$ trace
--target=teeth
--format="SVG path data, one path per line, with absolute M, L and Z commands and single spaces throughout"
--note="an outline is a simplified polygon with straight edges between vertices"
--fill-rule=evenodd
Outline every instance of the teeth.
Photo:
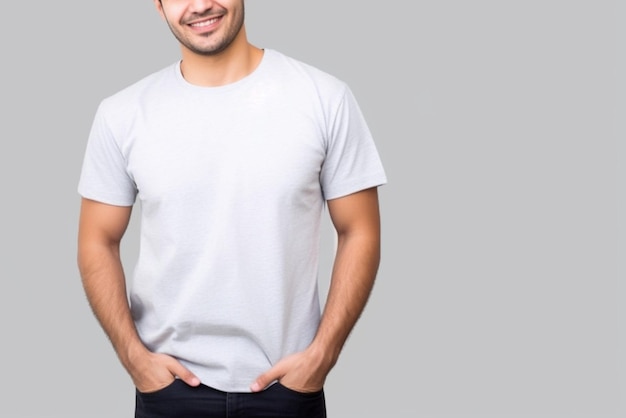
M 201 27 L 208 26 L 216 22 L 217 22 L 218 18 L 215 18 L 205 21 L 191 24 L 191 26 L 196 27 Z

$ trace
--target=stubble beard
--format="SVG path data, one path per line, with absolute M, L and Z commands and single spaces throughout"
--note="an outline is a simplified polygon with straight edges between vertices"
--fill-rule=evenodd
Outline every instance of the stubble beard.
M 240 9 L 240 13 L 235 12 L 234 19 L 231 26 L 227 28 L 222 37 L 207 45 L 201 45 L 190 40 L 180 31 L 179 31 L 167 21 L 167 23 L 172 33 L 181 45 L 182 45 L 193 53 L 204 56 L 213 56 L 221 53 L 229 47 L 242 29 L 244 22 L 245 11 L 242 3 L 242 8 Z M 211 33 L 206 35 L 208 37 L 216 36 Z M 232 12 L 229 12 L 226 16 Z

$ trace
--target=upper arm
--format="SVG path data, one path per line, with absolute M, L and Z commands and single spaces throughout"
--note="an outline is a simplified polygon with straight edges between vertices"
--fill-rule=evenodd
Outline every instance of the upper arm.
M 118 245 L 122 238 L 130 221 L 132 206 L 115 206 L 84 198 L 82 198 L 81 205 L 79 227 L 79 249 L 91 244 Z
M 333 224 L 336 230 L 339 235 L 348 234 L 367 234 L 378 241 L 380 234 L 380 218 L 377 187 L 372 187 L 349 195 L 334 199 L 328 200 L 328 209 Z

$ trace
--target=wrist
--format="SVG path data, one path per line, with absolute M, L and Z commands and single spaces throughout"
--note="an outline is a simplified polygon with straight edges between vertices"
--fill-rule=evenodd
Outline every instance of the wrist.
M 124 367 L 132 374 L 133 370 L 137 369 L 142 362 L 151 352 L 141 343 L 142 342 L 138 340 L 129 343 L 122 349 L 118 351 L 118 355 Z
M 316 339 L 309 347 L 308 351 L 314 360 L 315 364 L 322 368 L 329 370 L 334 366 L 338 359 L 340 350 L 333 347 L 334 345 L 326 344 Z

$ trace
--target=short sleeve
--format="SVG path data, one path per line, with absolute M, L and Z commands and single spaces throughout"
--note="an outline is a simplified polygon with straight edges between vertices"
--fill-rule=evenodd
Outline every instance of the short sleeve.
M 130 206 L 134 204 L 137 193 L 136 184 L 128 173 L 126 161 L 105 117 L 105 113 L 101 104 L 98 109 L 92 125 L 88 140 L 79 181 L 78 192 L 82 197 L 108 204 L 120 206 Z
M 320 175 L 320 180 L 325 199 L 328 200 L 348 195 L 365 189 L 382 185 L 388 181 L 372 136 L 361 111 L 350 89 L 346 86 L 343 96 L 336 107 L 331 116 L 327 134 L 326 156 Z

